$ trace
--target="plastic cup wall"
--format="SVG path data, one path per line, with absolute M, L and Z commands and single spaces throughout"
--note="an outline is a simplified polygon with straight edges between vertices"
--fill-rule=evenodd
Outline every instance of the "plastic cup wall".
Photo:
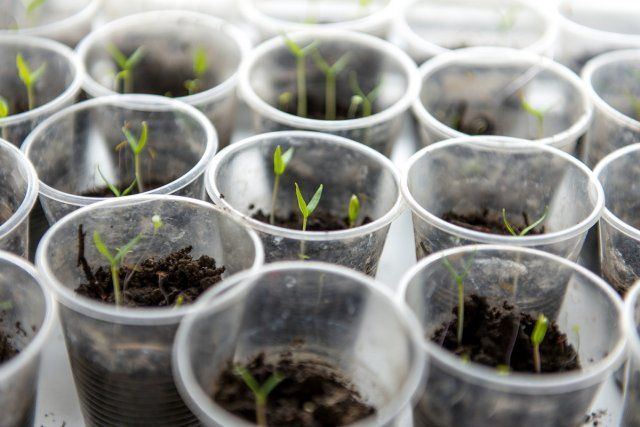
M 629 291 L 625 300 L 625 331 L 629 344 L 629 355 L 628 374 L 626 386 L 622 426 L 627 427 L 640 427 L 640 339 L 638 335 L 638 325 L 640 325 L 640 306 L 638 303 L 638 296 L 640 292 L 640 285 L 636 284 Z

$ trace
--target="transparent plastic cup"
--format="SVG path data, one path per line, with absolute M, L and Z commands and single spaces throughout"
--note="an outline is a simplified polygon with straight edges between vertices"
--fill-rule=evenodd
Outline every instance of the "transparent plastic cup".
M 539 54 L 552 56 L 557 35 L 557 19 L 547 9 L 536 2 L 520 0 L 408 0 L 398 15 L 395 25 L 398 41 L 405 51 L 419 64 L 441 53 L 454 49 L 476 46 L 499 46 L 523 49 Z
M 19 427 L 32 426 L 35 420 L 35 414 L 38 377 L 40 366 L 40 356 L 47 341 L 56 318 L 56 309 L 51 295 L 45 288 L 32 265 L 21 258 L 7 252 L 0 251 L 0 302 L 9 306 L 1 310 L 0 331 L 8 337 L 9 341 L 20 353 L 0 365 L 0 406 L 3 427 Z
M 4 59 L 0 67 L 0 96 L 4 98 L 9 106 L 9 115 L 0 119 L 0 137 L 19 146 L 36 125 L 57 111 L 75 102 L 79 94 L 84 73 L 82 65 L 71 49 L 59 43 L 46 39 L 26 36 L 8 35 L 0 35 L 0 58 Z M 16 65 L 16 58 L 20 53 L 33 71 L 38 67 L 46 63 L 46 70 L 34 85 L 34 106 L 33 110 L 27 110 L 28 102 L 27 90 L 20 79 Z M 26 111 L 18 113 L 23 107 Z
M 582 76 L 589 95 L 594 105 L 594 114 L 593 121 L 587 135 L 588 165 L 595 165 L 607 155 L 617 149 L 640 141 L 640 110 L 636 111 L 634 104 L 640 97 L 640 76 L 638 72 L 640 68 L 640 49 L 611 52 L 601 55 L 589 61 L 583 69 Z
M 476 243 L 517 245 L 544 250 L 574 261 L 578 258 L 588 230 L 598 221 L 605 202 L 603 191 L 594 174 L 581 162 L 561 150 L 534 142 L 510 138 L 487 136 L 459 138 L 441 142 L 422 149 L 409 159 L 402 173 L 402 194 L 412 211 L 417 259 L 448 248 Z M 547 214 L 543 222 L 544 234 L 529 234 L 522 237 L 486 233 L 465 228 L 441 219 L 444 214 L 452 212 L 459 215 L 481 215 L 486 210 L 488 218 L 502 222 L 502 208 L 512 224 L 523 225 L 525 213 L 531 224 L 542 216 L 547 208 Z
M 405 305 L 394 299 L 386 287 L 361 274 L 345 268 L 324 263 L 308 262 L 281 262 L 266 266 L 254 274 L 239 275 L 205 297 L 183 321 L 176 336 L 173 357 L 174 374 L 181 394 L 204 426 L 253 426 L 217 404 L 211 397 L 217 378 L 230 359 L 239 364 L 263 352 L 268 360 L 290 350 L 294 360 L 326 362 L 334 366 L 351 380 L 365 402 L 376 408 L 377 413 L 350 426 L 390 426 L 405 406 L 409 405 L 423 382 L 424 354 L 420 348 L 420 327 Z
M 196 425 L 195 418 L 183 403 L 174 385 L 171 368 L 171 347 L 180 320 L 189 311 L 189 306 L 161 308 L 121 308 L 81 296 L 74 291 L 78 285 L 86 281 L 82 268 L 77 265 L 78 226 L 82 225 L 87 237 L 84 256 L 93 269 L 106 263 L 93 244 L 90 236 L 97 230 L 108 248 L 117 247 L 141 232 L 149 233 L 152 215 L 160 215 L 163 225 L 154 238 L 143 238 L 126 259 L 132 260 L 163 256 L 188 246 L 194 247 L 191 253 L 196 259 L 204 254 L 215 258 L 217 266 L 226 266 L 225 278 L 239 271 L 260 266 L 263 260 L 262 247 L 256 234 L 211 204 L 183 197 L 155 195 L 151 196 L 135 196 L 110 200 L 88 206 L 68 215 L 51 227 L 39 245 L 36 260 L 40 274 L 59 303 L 61 321 L 72 370 L 86 424 L 94 426 L 139 425 L 168 426 Z
M 143 0 L 129 1 L 131 0 L 108 0 L 103 3 L 101 10 L 102 14 L 101 18 L 108 21 L 129 15 L 157 10 L 187 10 L 210 14 L 226 20 L 237 20 L 237 0 Z
M 78 56 L 88 72 L 82 88 L 92 97 L 96 97 L 118 93 L 123 87 L 116 87 L 115 75 L 120 70 L 107 49 L 113 44 L 128 57 L 142 45 L 145 53 L 141 61 L 133 70 L 133 92 L 160 95 L 167 95 L 172 92 L 171 96 L 201 110 L 214 125 L 219 136 L 220 147 L 226 146 L 234 129 L 237 99 L 235 91 L 239 66 L 248 53 L 251 45 L 242 32 L 231 24 L 209 15 L 188 11 L 164 10 L 126 16 L 100 27 L 84 38 L 77 48 Z M 206 53 L 208 68 L 199 79 L 202 91 L 189 95 L 176 95 L 176 91 L 185 91 L 184 82 L 195 78 L 194 59 L 200 50 Z
M 485 426 L 510 426 L 537 427 L 541 426 L 574 427 L 582 424 L 594 398 L 605 381 L 610 378 L 626 359 L 626 341 L 622 328 L 622 302 L 612 289 L 599 277 L 573 262 L 542 251 L 501 245 L 481 245 L 450 249 L 424 259 L 408 272 L 401 282 L 400 294 L 417 316 L 424 330 L 423 348 L 427 355 L 429 374 L 424 394 L 414 410 L 415 425 L 472 427 Z M 556 323 L 579 355 L 580 370 L 561 373 L 530 374 L 518 372 L 502 375 L 494 368 L 474 363 L 468 363 L 429 339 L 437 327 L 451 318 L 451 311 L 457 303 L 457 287 L 442 261 L 445 257 L 456 268 L 466 262 L 472 263 L 464 282 L 466 295 L 472 294 L 507 301 L 525 313 L 543 314 Z
M 322 261 L 343 265 L 375 276 L 390 224 L 404 210 L 399 187 L 399 174 L 390 160 L 370 148 L 341 137 L 313 132 L 284 131 L 255 136 L 233 144 L 222 151 L 215 157 L 207 171 L 206 186 L 208 194 L 215 204 L 222 207 L 257 231 L 265 247 L 266 262 L 300 259 L 302 244 L 306 256 L 311 260 Z M 276 146 L 281 146 L 283 152 L 293 147 L 294 154 L 280 180 L 276 208 L 276 215 L 287 217 L 289 213 L 301 216 L 293 184 L 298 183 L 305 198 L 309 200 L 321 183 L 324 187 L 321 199 L 316 212 L 327 211 L 340 218 L 346 218 L 350 199 L 353 194 L 358 196 L 360 203 L 360 214 L 357 224 L 362 224 L 367 216 L 371 222 L 348 229 L 328 232 L 296 230 L 273 225 L 252 218 L 259 211 L 270 215 L 274 176 L 273 169 L 273 157 Z
M 603 2 L 599 0 L 560 0 L 558 7 L 560 20 L 559 24 L 560 32 L 558 53 L 557 57 L 559 61 L 578 73 L 587 61 L 602 53 L 615 50 L 633 48 L 640 48 L 640 9 L 637 2 L 625 0 L 614 0 Z
M 386 37 L 394 17 L 402 0 L 371 0 L 368 4 L 355 0 L 332 0 L 321 2 L 310 0 L 239 0 L 238 4 L 240 11 L 244 18 L 249 24 L 257 29 L 262 40 L 277 36 L 283 33 L 320 28 L 326 28 L 332 30 L 347 30 L 365 33 L 382 38 Z
M 627 427 L 636 427 L 640 426 L 640 338 L 638 334 L 638 328 L 640 324 L 640 305 L 638 301 L 638 297 L 640 293 L 640 284 L 635 284 L 629 291 L 625 299 L 624 316 L 624 327 L 629 349 L 629 368 L 626 390 L 622 426 Z
M 15 147 L 8 142 L 0 139 L 0 191 L 0 250 L 9 251 L 25 258 L 28 253 L 28 223 L 29 215 L 36 203 L 38 192 L 38 178 L 33 167 L 26 157 Z
M 296 60 L 286 44 L 284 36 L 278 36 L 263 43 L 253 50 L 248 59 L 241 68 L 239 79 L 239 94 L 252 110 L 254 130 L 259 133 L 283 130 L 311 130 L 339 135 L 362 143 L 388 156 L 401 130 L 403 114 L 419 94 L 420 79 L 415 64 L 403 51 L 387 42 L 369 35 L 340 30 L 316 29 L 286 35 L 301 47 L 316 41 L 318 50 L 328 63 L 332 64 L 349 51 L 350 57 L 345 69 L 336 77 L 336 97 L 337 113 L 351 105 L 353 93 L 349 80 L 351 72 L 355 72 L 360 87 L 366 93 L 378 87 L 378 95 L 373 104 L 373 115 L 361 118 L 362 108 L 358 107 L 358 118 L 348 118 L 341 120 L 324 120 L 324 115 L 320 118 L 302 117 L 280 110 L 280 96 L 290 92 L 294 108 L 297 90 Z M 321 105 L 324 113 L 326 78 L 309 54 L 306 61 L 306 83 L 310 114 L 313 104 Z
M 619 149 L 602 159 L 594 169 L 594 173 L 604 189 L 605 205 L 599 226 L 600 262 L 603 277 L 622 295 L 640 276 L 640 219 L 638 215 L 638 199 L 640 195 L 640 189 L 636 184 L 640 178 L 640 144 L 633 144 L 626 147 Z
M 420 140 L 423 146 L 442 140 L 472 134 L 489 134 L 535 140 L 542 145 L 549 145 L 578 156 L 584 156 L 584 148 L 579 140 L 586 132 L 592 118 L 593 108 L 580 78 L 568 69 L 548 58 L 529 52 L 506 48 L 488 47 L 477 47 L 446 52 L 420 66 L 422 89 L 412 108 L 419 125 Z M 535 115 L 525 109 L 524 103 L 543 114 L 542 126 Z
M 148 141 L 141 158 L 141 169 L 144 182 L 162 182 L 172 178 L 169 182 L 143 193 L 150 194 L 174 194 L 201 199 L 205 197 L 204 180 L 203 176 L 206 166 L 215 154 L 218 140 L 214 129 L 208 119 L 195 108 L 178 101 L 158 96 L 133 94 L 96 98 L 76 104 L 57 113 L 38 126 L 29 136 L 21 149 L 34 165 L 40 181 L 40 199 L 47 218 L 51 224 L 76 209 L 104 199 L 100 197 L 82 195 L 99 188 L 104 188 L 106 184 L 100 173 L 122 192 L 134 179 L 134 168 L 129 145 L 117 151 L 116 147 L 124 140 L 122 128 L 126 121 L 131 127 L 131 133 L 137 138 L 140 134 L 143 120 L 148 123 Z
M 101 5 L 101 0 L 46 0 L 30 12 L 26 4 L 34 2 L 26 2 L 22 0 L 9 0 L 3 3 L 3 12 L 0 16 L 0 37 L 11 34 L 38 36 L 58 41 L 67 45 L 73 47 L 91 30 L 92 21 Z

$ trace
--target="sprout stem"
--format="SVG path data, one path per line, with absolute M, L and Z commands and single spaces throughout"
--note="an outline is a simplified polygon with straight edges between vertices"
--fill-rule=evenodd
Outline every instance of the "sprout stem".
M 271 205 L 271 209 L 269 219 L 270 224 L 274 225 L 275 221 L 275 215 L 277 196 L 279 187 L 280 179 L 280 175 L 275 174 L 274 183 L 272 192 Z

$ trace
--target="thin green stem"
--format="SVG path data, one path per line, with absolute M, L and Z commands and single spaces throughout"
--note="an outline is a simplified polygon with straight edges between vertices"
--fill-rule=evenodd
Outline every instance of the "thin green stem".
M 363 108 L 362 106 L 363 112 L 363 117 L 369 117 L 372 113 L 372 105 L 371 101 L 367 98 L 365 97 L 363 100 Z
M 115 302 L 116 306 L 121 306 L 123 303 L 123 295 L 120 287 L 118 263 L 111 263 L 111 269 L 112 281 L 114 289 Z
M 300 117 L 307 117 L 307 103 L 306 80 L 306 62 L 304 56 L 300 56 L 296 58 L 297 91 L 297 115 Z
M 306 259 L 305 251 L 306 249 L 305 244 L 305 240 L 301 238 L 300 245 L 300 252 L 299 256 L 302 260 Z M 303 215 L 303 219 L 302 232 L 306 231 L 307 225 L 307 217 Z
M 278 191 L 279 187 L 280 175 L 275 175 L 273 188 L 271 202 L 271 208 L 269 220 L 272 225 L 275 223 L 275 214 L 277 198 Z
M 463 334 L 464 322 L 464 285 L 462 280 L 458 280 L 458 316 L 457 335 L 458 345 L 462 345 Z
M 540 357 L 539 344 L 534 344 L 533 349 L 533 356 L 534 366 L 536 373 L 541 373 L 541 364 Z
M 131 70 L 128 70 L 125 74 L 123 80 L 123 93 L 133 93 L 134 89 L 133 90 L 134 87 L 133 74 Z
M 33 85 L 29 84 L 26 85 L 28 101 L 28 106 L 29 110 L 33 110 L 35 106 L 35 96 L 33 90 Z
M 137 183 L 138 193 L 143 193 L 144 191 L 144 187 L 142 179 L 140 156 L 141 155 L 134 153 L 134 168 L 135 178 Z
M 325 116 L 326 120 L 336 120 L 336 75 L 333 71 L 329 71 L 326 76 L 326 95 L 325 93 L 326 101 L 326 108 Z
M 255 406 L 256 418 L 257 425 L 263 427 L 268 427 L 267 420 L 267 414 L 266 399 L 262 396 L 256 396 L 256 402 Z

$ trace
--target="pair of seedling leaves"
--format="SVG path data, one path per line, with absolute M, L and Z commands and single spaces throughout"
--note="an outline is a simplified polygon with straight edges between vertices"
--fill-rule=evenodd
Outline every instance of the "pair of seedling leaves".
M 22 82 L 26 89 L 27 93 L 28 109 L 31 110 L 35 108 L 35 100 L 34 87 L 44 74 L 46 70 L 46 63 L 41 64 L 37 69 L 32 70 L 27 60 L 25 60 L 22 54 L 18 53 L 16 56 L 16 66 L 19 78 Z M 0 118 L 4 118 L 11 114 L 10 108 L 8 102 L 4 97 L 0 96 Z

